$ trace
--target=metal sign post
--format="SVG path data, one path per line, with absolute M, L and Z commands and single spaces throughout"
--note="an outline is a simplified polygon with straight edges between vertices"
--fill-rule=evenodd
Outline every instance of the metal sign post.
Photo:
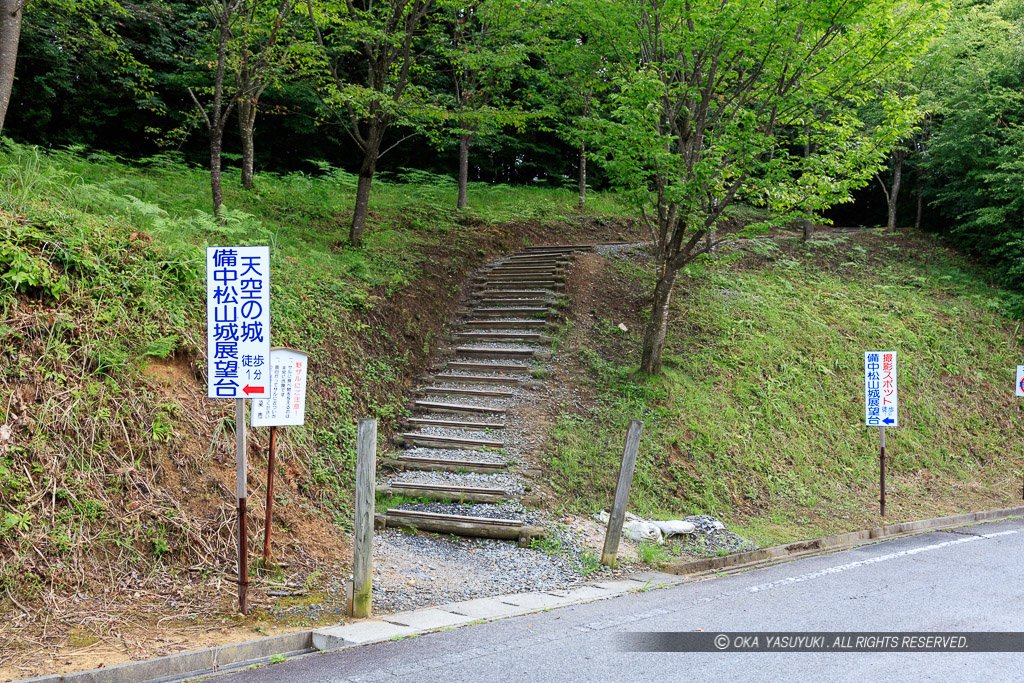
M 277 426 L 302 425 L 304 421 L 305 393 L 308 369 L 308 358 L 305 353 L 287 348 L 274 348 L 270 350 L 268 377 L 270 396 L 266 399 L 258 399 L 253 402 L 252 423 L 254 427 L 269 426 L 270 430 L 265 517 L 265 527 L 263 556 L 265 568 L 270 565 L 273 498 L 273 484 L 276 456 Z
M 865 425 L 879 427 L 880 439 L 880 516 L 886 515 L 885 476 L 886 464 L 885 441 L 885 426 L 898 426 L 897 355 L 897 351 L 869 351 L 864 354 L 865 364 L 864 382 L 865 386 Z
M 248 586 L 246 506 L 247 494 L 246 433 L 245 399 L 269 397 L 270 389 L 265 370 L 270 354 L 269 248 L 264 246 L 248 247 L 207 247 L 207 280 L 208 398 L 235 399 L 238 537 L 238 561 L 239 609 L 242 614 L 248 614 L 247 595 Z

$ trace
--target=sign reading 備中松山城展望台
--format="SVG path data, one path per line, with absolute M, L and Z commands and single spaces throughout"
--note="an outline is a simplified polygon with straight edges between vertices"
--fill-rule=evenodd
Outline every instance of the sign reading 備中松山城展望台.
M 867 351 L 865 355 L 864 375 L 865 391 L 865 418 L 867 426 L 898 426 L 897 358 L 897 351 Z
M 266 376 L 270 384 L 270 399 L 256 399 L 252 405 L 252 423 L 253 427 L 300 425 L 304 423 L 305 392 L 308 370 L 308 362 L 306 353 L 284 348 L 273 348 L 270 353 L 270 360 Z
M 267 375 L 270 352 L 270 313 L 269 248 L 265 246 L 244 247 L 207 247 L 207 317 L 209 369 L 208 376 L 208 398 L 269 398 L 270 387 Z

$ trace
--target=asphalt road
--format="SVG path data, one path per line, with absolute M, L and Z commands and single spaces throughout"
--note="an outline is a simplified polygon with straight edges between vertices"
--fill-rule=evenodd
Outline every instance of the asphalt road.
M 855 632 L 902 631 L 1024 631 L 1024 520 L 1012 520 L 904 538 L 769 567 L 562 609 L 369 646 L 310 656 L 214 679 L 219 683 L 331 681 L 636 681 L 659 680 L 742 681 L 808 680 L 819 681 L 1024 681 L 1024 653 L 854 653 L 626 652 L 622 633 L 644 631 L 834 631 Z

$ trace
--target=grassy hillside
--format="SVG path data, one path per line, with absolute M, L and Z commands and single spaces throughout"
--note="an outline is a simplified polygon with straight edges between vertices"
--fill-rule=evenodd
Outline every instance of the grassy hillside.
M 709 512 L 727 517 L 762 544 L 877 525 L 878 432 L 863 425 L 863 350 L 900 350 L 900 428 L 887 430 L 890 463 L 888 520 L 895 521 L 963 511 L 1020 504 L 1024 449 L 1024 404 L 1014 397 L 1015 365 L 1024 359 L 1019 323 L 1004 312 L 1017 305 L 1017 296 L 989 286 L 981 273 L 940 244 L 922 235 L 873 231 L 822 237 L 809 244 L 793 239 L 748 241 L 712 260 L 690 266 L 678 282 L 663 376 L 646 380 L 634 374 L 654 280 L 649 258 L 639 251 L 592 262 L 597 279 L 591 287 L 580 281 L 575 330 L 564 340 L 579 374 L 579 391 L 590 393 L 592 409 L 563 411 L 557 423 L 549 460 L 549 481 L 570 508 L 584 510 L 611 499 L 627 420 L 636 417 L 646 422 L 631 504 L 639 512 L 664 517 Z
M 455 187 L 450 179 L 416 173 L 377 184 L 364 248 L 345 245 L 355 184 L 353 177 L 324 166 L 320 175 L 257 176 L 255 192 L 241 192 L 236 173 L 227 173 L 225 223 L 209 215 L 208 175 L 160 156 L 129 167 L 112 157 L 75 150 L 48 153 L 8 144 L 0 150 L 0 512 L 0 589 L 28 605 L 71 593 L 117 595 L 140 591 L 163 603 L 195 604 L 207 588 L 226 605 L 233 588 L 217 578 L 234 564 L 232 402 L 205 399 L 205 246 L 229 244 L 270 244 L 272 257 L 272 342 L 309 351 L 312 371 L 305 427 L 283 429 L 277 497 L 280 522 L 278 554 L 299 576 L 320 564 L 345 560 L 346 535 L 333 525 L 348 526 L 356 417 L 381 417 L 382 441 L 402 410 L 407 382 L 421 372 L 449 317 L 464 276 L 491 254 L 565 235 L 615 238 L 620 211 L 611 199 L 596 194 L 586 215 L 574 211 L 575 194 L 544 189 L 472 186 L 470 212 L 455 213 Z M 260 518 L 266 434 L 253 429 L 252 518 Z M 167 579 L 185 566 L 199 571 Z M 132 605 L 145 612 L 146 597 Z

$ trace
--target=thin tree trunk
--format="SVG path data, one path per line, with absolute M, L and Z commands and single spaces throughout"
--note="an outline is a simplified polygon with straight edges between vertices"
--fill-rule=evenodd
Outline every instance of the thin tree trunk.
M 2 133 L 7 112 L 9 107 L 15 74 L 15 69 L 23 15 L 21 0 L 0 0 L 0 135 Z
M 917 193 L 917 200 L 915 224 L 915 229 L 920 229 L 921 225 L 923 208 L 923 188 L 919 187 Z
M 888 194 L 888 215 L 887 226 L 888 230 L 894 230 L 895 226 L 898 196 L 900 189 L 902 177 L 902 168 L 904 159 L 906 155 L 903 150 L 897 149 L 893 154 L 893 178 L 890 191 Z
M 472 143 L 473 135 L 464 133 L 460 135 L 459 144 L 459 157 L 458 161 L 459 167 L 457 210 L 463 210 L 467 208 L 468 196 L 468 163 L 469 151 Z
M 246 97 L 239 99 L 238 108 L 238 119 L 242 150 L 242 170 L 241 177 L 242 185 L 245 190 L 253 190 L 254 162 L 254 132 L 257 109 L 256 102 Z
M 587 161 L 585 144 L 581 144 L 579 150 L 579 198 L 578 207 L 581 211 L 585 208 L 586 198 L 587 166 Z
M 809 241 L 813 240 L 814 232 L 814 224 L 809 213 L 804 218 L 802 222 L 802 237 L 803 241 Z M 809 124 L 805 123 L 804 134 L 804 157 L 805 161 L 810 158 L 811 151 L 811 147 L 809 129 Z
M 214 214 L 218 215 L 223 204 L 222 181 L 221 174 L 222 152 L 222 145 L 223 129 L 210 130 L 210 173 L 212 197 L 214 209 Z
M 367 218 L 369 199 L 379 154 L 384 125 L 375 122 L 368 138 L 363 160 L 360 170 L 357 188 L 356 201 L 349 239 L 350 244 L 354 246 L 360 246 Z
M 646 328 L 643 346 L 641 369 L 644 373 L 651 375 L 660 374 L 662 366 L 662 358 L 666 342 L 670 300 L 677 272 L 673 270 L 669 266 L 665 266 L 664 272 L 656 285 L 651 315 Z

